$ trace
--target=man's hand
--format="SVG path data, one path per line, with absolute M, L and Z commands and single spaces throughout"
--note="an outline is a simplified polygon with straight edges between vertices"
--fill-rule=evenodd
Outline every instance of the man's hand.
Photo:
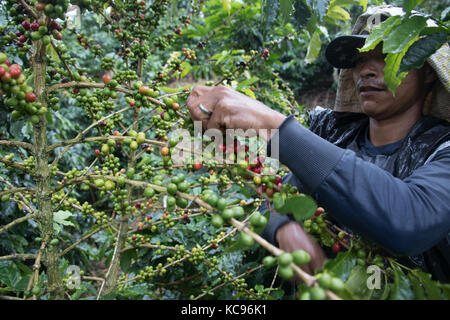
M 194 121 L 202 121 L 205 129 L 221 129 L 222 131 L 226 129 L 241 129 L 245 131 L 249 129 L 254 129 L 259 136 L 267 141 L 271 138 L 271 133 L 263 129 L 277 129 L 286 117 L 280 113 L 270 108 L 264 104 L 243 94 L 223 86 L 217 86 L 213 87 L 205 86 L 195 86 L 187 100 L 187 105 Z M 199 109 L 200 102 L 206 108 L 213 113 L 209 116 Z
M 276 234 L 276 239 L 281 250 L 288 252 L 292 252 L 296 250 L 301 249 L 309 253 L 311 257 L 311 261 L 301 267 L 304 271 L 312 275 L 316 270 L 321 268 L 326 259 L 325 253 L 320 247 L 314 239 L 309 236 L 297 222 L 292 221 L 279 228 Z

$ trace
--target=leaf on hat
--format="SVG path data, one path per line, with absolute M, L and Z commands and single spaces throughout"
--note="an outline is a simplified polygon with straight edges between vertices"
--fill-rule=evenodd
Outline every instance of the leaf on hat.
M 390 32 L 390 33 L 383 42 L 383 53 L 399 53 L 403 51 L 405 47 L 409 45 L 412 40 L 418 37 L 420 33 L 426 26 L 426 22 L 427 18 L 423 16 L 419 15 L 415 15 L 408 18 L 405 17 L 398 26 Z
M 397 16 L 392 16 L 387 19 L 376 27 L 372 29 L 372 32 L 368 36 L 363 47 L 358 51 L 362 52 L 366 52 L 374 49 L 391 31 L 394 27 L 401 23 L 401 16 L 395 15 Z
M 427 58 L 430 56 L 447 41 L 447 32 L 442 32 L 440 33 L 434 34 L 424 37 L 413 43 L 406 53 L 400 65 L 399 72 L 407 72 L 414 68 L 418 69 L 422 67 Z
M 387 86 L 394 96 L 396 89 L 407 75 L 407 72 L 399 72 L 400 65 L 402 60 L 410 46 L 417 40 L 413 39 L 403 50 L 402 52 L 398 53 L 388 53 L 385 59 L 386 65 L 384 69 L 384 77 L 383 79 Z

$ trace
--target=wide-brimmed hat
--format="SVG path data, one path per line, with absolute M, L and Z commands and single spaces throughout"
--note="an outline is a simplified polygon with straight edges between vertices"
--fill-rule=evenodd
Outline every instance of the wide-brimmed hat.
M 362 47 L 367 37 L 374 27 L 391 16 L 405 14 L 402 8 L 391 6 L 377 6 L 375 7 L 369 7 L 365 13 L 358 17 L 352 31 L 352 35 L 343 36 L 335 38 L 327 47 L 325 53 L 328 62 L 336 68 L 340 69 L 337 94 L 334 109 L 338 111 L 361 112 L 360 102 L 353 78 L 351 69 L 354 64 L 354 60 L 358 52 L 358 48 Z M 450 50 L 448 44 L 446 43 L 426 60 L 435 71 L 439 81 L 436 81 L 427 100 L 426 107 L 423 114 L 431 114 L 440 118 L 450 121 L 450 71 L 449 56 Z

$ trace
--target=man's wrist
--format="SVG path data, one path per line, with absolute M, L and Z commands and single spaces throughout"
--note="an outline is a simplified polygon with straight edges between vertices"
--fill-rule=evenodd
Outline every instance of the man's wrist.
M 278 229 L 275 233 L 275 239 L 277 243 L 280 243 L 281 238 L 284 233 L 288 230 L 294 227 L 295 228 L 297 223 L 295 221 L 291 221 L 289 222 L 288 222 L 279 227 Z
M 284 115 L 280 113 L 275 111 L 275 112 L 265 119 L 263 129 L 261 130 L 259 135 L 267 142 L 275 135 L 279 128 L 281 124 L 285 121 L 287 117 Z

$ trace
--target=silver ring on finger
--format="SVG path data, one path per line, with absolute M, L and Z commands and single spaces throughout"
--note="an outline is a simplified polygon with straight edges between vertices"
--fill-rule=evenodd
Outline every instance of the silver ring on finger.
M 199 105 L 199 109 L 204 113 L 209 116 L 212 114 L 212 111 L 211 111 L 207 109 L 200 103 Z

